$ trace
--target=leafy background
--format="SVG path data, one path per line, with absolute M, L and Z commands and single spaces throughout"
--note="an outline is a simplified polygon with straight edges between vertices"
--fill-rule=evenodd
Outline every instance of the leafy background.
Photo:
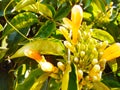
M 95 28 L 95 32 L 93 36 L 93 37 L 103 41 L 106 40 L 110 40 L 109 43 L 120 42 L 120 0 L 41 0 L 0 0 L 0 90 L 35 90 L 39 90 L 40 87 L 41 89 L 42 90 L 60 90 L 61 83 L 56 83 L 54 79 L 55 78 L 52 78 L 48 79 L 49 73 L 44 72 L 41 70 L 36 62 L 29 58 L 25 57 L 22 51 L 25 48 L 31 48 L 40 51 L 44 51 L 42 52 L 49 61 L 55 65 L 62 57 L 66 52 L 65 53 L 65 48 L 61 42 L 64 38 L 60 32 L 58 31 L 58 27 L 63 24 L 62 23 L 62 19 L 65 17 L 70 17 L 70 14 L 72 6 L 76 4 L 80 4 L 82 7 L 84 11 L 84 15 L 83 22 L 84 22 L 89 26 Z M 106 69 L 104 70 L 102 82 L 108 86 L 110 88 L 114 90 L 119 90 L 120 88 L 120 62 L 118 57 L 115 62 L 110 62 L 106 65 Z M 74 77 L 73 79 L 69 79 L 69 90 L 77 90 L 74 81 L 76 78 Z M 112 11 L 110 15 L 106 12 L 110 10 L 106 10 L 106 6 L 111 7 Z M 70 73 L 71 77 L 75 74 L 75 68 L 73 64 L 72 67 L 71 65 L 73 71 Z M 74 84 L 74 87 L 71 87 L 71 84 Z M 111 6 L 111 2 L 113 2 L 112 8 Z M 7 60 L 12 56 L 11 60 Z M 29 43 L 28 45 L 28 42 L 32 42 L 31 41 L 35 43 Z M 105 31 L 109 32 L 107 33 L 103 32 Z M 59 47 L 59 50 L 55 49 Z M 98 84 L 99 87 L 102 84 Z M 9 21 L 6 21 L 6 17 L 7 19 Z M 48 39 L 50 38 L 55 38 L 53 39 Z M 49 86 L 52 84 L 54 86 Z M 109 34 L 113 36 L 109 36 L 109 35 Z M 20 47 L 25 46 L 22 48 Z M 33 46 L 36 45 L 36 47 Z M 19 57 L 17 58 L 14 57 Z M 69 70 L 69 65 L 68 68 Z M 64 88 L 66 87 L 65 85 Z

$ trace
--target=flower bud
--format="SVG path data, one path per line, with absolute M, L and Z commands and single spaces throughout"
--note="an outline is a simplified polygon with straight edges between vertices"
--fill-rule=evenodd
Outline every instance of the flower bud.
M 98 59 L 94 58 L 92 61 L 93 66 L 94 65 L 98 63 Z
M 100 72 L 100 65 L 96 64 L 96 66 L 95 64 L 91 70 L 90 70 L 89 74 L 91 77 L 94 76 L 99 72 Z
M 78 63 L 79 61 L 78 57 L 75 57 L 74 60 L 75 63 Z
M 82 70 L 78 70 L 78 80 L 82 79 L 83 77 L 83 71 Z
M 41 67 L 42 70 L 46 72 L 53 72 L 55 70 L 55 66 L 54 68 L 53 64 L 50 64 L 52 63 L 45 61 L 47 62 L 41 62 L 39 63 Z
M 60 30 L 61 34 L 62 33 L 65 38 L 65 39 L 69 41 L 70 40 L 68 30 L 67 30 L 63 27 L 61 26 L 59 30 Z
M 80 56 L 83 57 L 85 56 L 85 51 L 80 51 Z
M 69 42 L 68 41 L 64 41 L 64 45 L 69 49 L 70 49 L 71 52 L 75 52 L 76 51 L 74 46 Z
M 77 44 L 78 38 L 78 31 L 80 27 L 83 17 L 83 12 L 82 8 L 78 5 L 74 5 L 71 12 L 72 28 L 72 42 L 75 46 Z
M 74 5 L 71 12 L 71 18 L 72 22 L 75 26 L 78 30 L 80 26 L 83 18 L 83 11 L 81 7 L 79 6 L 81 5 Z
M 58 62 L 57 65 L 60 70 L 64 71 L 65 70 L 65 66 L 62 62 Z

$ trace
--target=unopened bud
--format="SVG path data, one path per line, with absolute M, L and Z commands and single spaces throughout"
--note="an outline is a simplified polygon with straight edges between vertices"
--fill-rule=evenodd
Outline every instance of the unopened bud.
M 64 71 L 65 70 L 65 66 L 62 62 L 58 62 L 57 65 L 60 70 Z
M 69 49 L 71 50 L 69 51 L 75 52 L 76 51 L 74 46 L 69 42 L 68 41 L 64 41 L 64 45 Z
M 82 70 L 78 70 L 78 80 L 82 79 L 83 77 L 83 71 Z
M 98 59 L 94 58 L 92 61 L 93 66 L 94 65 L 98 63 Z
M 74 25 L 78 28 L 80 27 L 83 17 L 83 11 L 81 7 L 79 6 L 81 5 L 74 5 L 71 12 L 71 19 Z
M 96 66 L 95 64 L 91 70 L 90 70 L 89 74 L 91 77 L 94 76 L 99 72 L 100 72 L 100 65 L 96 64 Z
M 100 70 L 100 65 L 96 64 L 97 65 L 93 65 L 95 66 L 91 69 L 95 72 L 99 72 Z
M 70 40 L 68 30 L 61 26 L 59 30 L 60 30 L 60 31 L 63 35 L 65 38 L 65 39 L 69 41 Z
M 55 70 L 53 64 L 50 64 L 52 63 L 45 61 L 47 62 L 41 62 L 39 63 L 41 67 L 42 70 L 46 72 L 53 72 Z
M 85 51 L 81 51 L 80 54 L 81 57 L 84 57 L 85 55 Z
M 75 57 L 74 60 L 75 63 L 78 63 L 79 61 L 78 57 Z

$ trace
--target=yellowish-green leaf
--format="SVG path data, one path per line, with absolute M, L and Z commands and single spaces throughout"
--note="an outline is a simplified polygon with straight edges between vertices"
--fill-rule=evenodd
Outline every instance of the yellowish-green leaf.
M 43 4 L 39 2 L 34 3 L 36 4 L 32 4 L 25 7 L 20 10 L 23 10 L 30 11 L 41 14 L 42 15 L 49 16 L 47 17 L 52 17 L 52 15 L 53 17 L 52 12 L 47 5 Z
M 33 0 L 20 0 L 20 2 L 16 5 L 12 11 L 12 12 L 20 10 L 25 7 L 31 4 L 33 4 L 37 1 Z
M 92 37 L 97 39 L 101 41 L 108 41 L 108 43 L 114 43 L 115 41 L 113 37 L 111 36 L 113 35 L 111 35 L 106 31 L 99 29 L 93 29 Z
M 3 27 L 0 23 L 0 33 L 3 29 Z
M 112 72 L 116 72 L 118 68 L 118 64 L 117 64 L 116 60 L 111 60 L 113 61 L 108 62 L 108 64 L 110 67 L 112 71 Z
M 66 67 L 66 69 L 63 76 L 62 81 L 62 86 L 61 90 L 68 90 L 69 77 L 69 73 L 71 72 L 71 66 L 68 64 Z
M 93 85 L 93 89 L 96 90 L 110 90 L 106 85 L 101 82 L 94 82 Z
M 39 52 L 41 54 L 58 55 L 63 56 L 65 53 L 65 48 L 61 41 L 57 39 L 47 38 L 49 39 L 38 38 L 36 39 L 35 39 L 32 41 L 26 44 L 17 51 L 16 52 L 15 54 L 11 56 L 11 59 L 14 58 L 25 56 L 24 51 L 27 49 L 33 50 Z
M 41 90 L 41 88 L 43 85 L 43 84 L 50 74 L 51 73 L 45 73 L 41 75 L 35 82 L 30 89 L 31 90 Z

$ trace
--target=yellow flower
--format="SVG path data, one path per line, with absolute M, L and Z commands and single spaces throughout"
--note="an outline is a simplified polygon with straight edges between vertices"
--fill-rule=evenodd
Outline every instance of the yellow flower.
M 83 12 L 82 8 L 78 5 L 74 5 L 71 12 L 71 18 L 73 25 L 73 27 L 79 29 L 80 26 L 83 18 Z
M 42 61 L 42 62 L 47 61 L 42 57 L 44 56 L 41 56 L 39 52 L 35 51 L 36 50 L 25 49 L 24 52 L 25 56 L 26 56 L 33 59 L 37 61 L 38 63 Z
M 68 28 L 72 29 L 72 43 L 75 44 L 77 43 L 78 35 L 78 31 L 80 27 L 83 17 L 83 11 L 81 7 L 79 6 L 81 5 L 74 5 L 71 11 L 71 20 L 67 18 L 63 18 L 63 21 Z
M 120 43 L 116 43 L 112 45 L 105 49 L 102 56 L 100 61 L 104 60 L 109 61 L 114 59 L 120 56 Z
M 35 60 L 40 64 L 42 70 L 46 72 L 53 72 L 55 69 L 54 65 L 49 62 L 47 62 L 45 58 L 43 57 L 45 56 L 41 56 L 40 53 L 36 52 L 38 51 L 27 49 L 25 49 L 24 52 L 25 56 L 26 56 Z

